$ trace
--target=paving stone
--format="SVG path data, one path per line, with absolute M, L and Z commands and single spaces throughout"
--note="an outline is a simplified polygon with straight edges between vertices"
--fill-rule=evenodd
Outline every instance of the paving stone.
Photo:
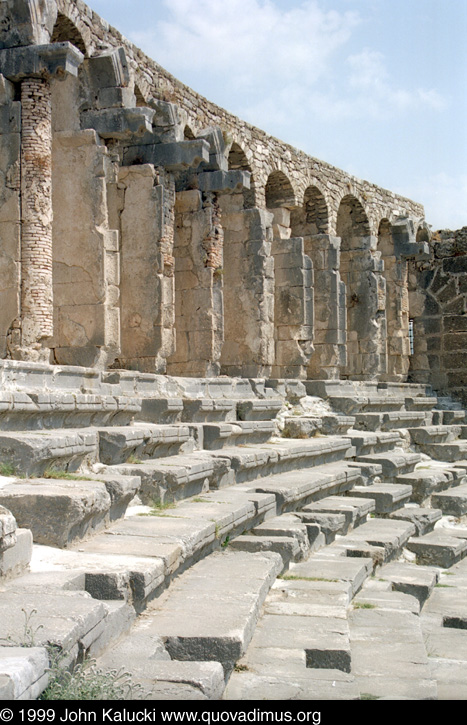
M 437 659 L 433 657 L 430 660 L 432 677 L 437 683 L 438 699 L 442 701 L 467 700 L 467 663 L 452 659 Z
M 416 615 L 420 614 L 420 602 L 413 596 L 395 591 L 376 591 L 369 589 L 365 586 L 363 590 L 355 597 L 352 604 L 354 609 L 378 609 L 387 610 L 406 611 Z
M 284 701 L 293 700 L 354 700 L 359 699 L 359 693 L 353 678 L 350 675 L 348 681 L 340 681 L 336 679 L 334 670 L 324 671 L 327 675 L 327 679 L 305 678 L 287 679 L 283 677 L 275 677 L 271 675 L 258 675 L 248 672 L 233 673 L 226 688 L 223 698 L 225 700 L 280 700 Z M 314 676 L 316 671 L 310 670 Z
M 436 684 L 432 679 L 429 661 L 425 649 L 419 618 L 410 612 L 385 609 L 355 609 L 349 615 L 349 622 L 352 659 L 352 670 L 361 692 L 380 697 L 385 696 L 407 696 L 417 699 L 436 699 Z M 377 661 L 377 674 L 374 670 Z M 403 672 L 403 679 L 399 676 Z M 410 682 L 411 689 L 407 688 Z

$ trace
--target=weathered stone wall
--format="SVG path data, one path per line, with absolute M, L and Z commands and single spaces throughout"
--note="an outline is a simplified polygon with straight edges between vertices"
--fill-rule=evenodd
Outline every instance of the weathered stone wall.
M 9 299 L 0 317 L 2 355 L 27 359 L 50 359 L 58 363 L 127 368 L 180 375 L 228 375 L 404 380 L 408 366 L 407 261 L 423 252 L 424 239 L 415 240 L 416 230 L 424 228 L 423 207 L 304 154 L 233 116 L 187 88 L 141 52 L 79 0 L 20 0 L 10 0 L 0 9 L 8 20 L 0 31 L 1 115 L 0 136 L 3 205 L 0 220 L 7 238 L 1 260 L 0 295 Z M 34 115 L 29 118 L 28 89 L 35 89 Z M 12 30 L 15 12 L 22 26 Z M 18 97 L 23 86 L 23 119 Z M 46 172 L 36 178 L 40 162 Z
M 424 262 L 410 262 L 409 280 L 410 315 L 414 322 L 414 354 L 411 359 L 410 370 L 410 378 L 415 381 L 431 383 L 436 391 L 449 393 L 467 403 L 467 226 L 457 231 L 444 230 L 434 233 L 430 243 L 430 257 Z
M 272 171 L 279 170 L 286 174 L 293 188 L 297 205 L 302 207 L 307 187 L 316 186 L 322 193 L 329 211 L 328 228 L 320 231 L 336 234 L 337 216 L 340 202 L 345 195 L 350 193 L 360 201 L 368 217 L 372 234 L 377 234 L 380 221 L 384 218 L 393 220 L 399 216 L 408 216 L 417 223 L 424 218 L 423 206 L 379 187 L 369 182 L 360 180 L 326 163 L 311 157 L 245 122 L 212 103 L 179 81 L 126 39 L 119 31 L 112 27 L 80 0 L 57 0 L 59 15 L 68 18 L 80 34 L 90 57 L 104 47 L 125 48 L 137 92 L 146 102 L 153 96 L 178 104 L 185 115 L 186 122 L 195 136 L 206 127 L 219 125 L 228 135 L 230 145 L 237 144 L 245 154 L 254 177 L 258 206 L 265 207 L 265 190 L 268 177 Z

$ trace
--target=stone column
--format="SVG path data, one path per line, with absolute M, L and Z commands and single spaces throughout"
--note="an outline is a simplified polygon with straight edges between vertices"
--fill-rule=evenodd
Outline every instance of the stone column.
M 306 376 L 311 379 L 338 379 L 340 367 L 346 364 L 345 355 L 346 329 L 345 286 L 341 280 L 339 272 L 340 262 L 340 238 L 324 234 L 304 236 L 304 246 L 305 254 L 311 258 L 313 264 L 315 297 L 314 306 L 314 352 L 311 357 Z
M 32 78 L 21 81 L 22 122 L 21 131 L 21 213 L 22 221 L 21 244 L 21 346 L 23 359 L 48 361 L 49 351 L 43 344 L 53 333 L 52 245 L 52 140 L 50 84 L 48 80 Z

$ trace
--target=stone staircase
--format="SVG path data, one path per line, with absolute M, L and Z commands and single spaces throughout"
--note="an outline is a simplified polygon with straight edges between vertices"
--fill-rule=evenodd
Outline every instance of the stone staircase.
M 2 699 L 34 699 L 47 686 L 47 645 L 57 647 L 68 665 L 92 655 L 104 669 L 127 668 L 153 699 L 379 699 L 390 696 L 434 699 L 443 696 L 446 668 L 442 654 L 434 669 L 426 650 L 423 617 L 447 568 L 461 588 L 467 537 L 461 521 L 467 512 L 467 427 L 464 411 L 450 400 L 440 400 L 418 385 L 315 381 L 174 378 L 138 373 L 3 362 L 0 367 L 0 570 L 1 602 L 0 691 Z M 453 638 L 464 628 L 458 610 L 438 628 L 450 628 Z

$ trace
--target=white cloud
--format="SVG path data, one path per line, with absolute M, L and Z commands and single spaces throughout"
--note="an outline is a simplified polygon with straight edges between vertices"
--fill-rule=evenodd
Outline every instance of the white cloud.
M 370 101 L 370 108 L 375 116 L 383 115 L 392 115 L 397 111 L 404 112 L 422 106 L 437 110 L 444 110 L 446 102 L 442 95 L 435 90 L 416 89 L 412 90 L 396 87 L 392 81 L 385 65 L 384 55 L 377 51 L 367 49 L 348 57 L 347 62 L 350 68 L 349 85 L 356 93 L 354 108 L 357 110 L 361 101 L 366 98 Z
M 206 83 L 204 93 L 212 98 L 214 88 L 219 103 L 227 103 L 238 114 L 253 123 L 264 126 L 274 133 L 281 133 L 281 125 L 289 124 L 292 113 L 294 126 L 299 119 L 316 118 L 327 121 L 335 119 L 387 119 L 421 109 L 440 111 L 446 107 L 445 99 L 435 89 L 411 88 L 403 87 L 390 76 L 383 53 L 368 48 L 342 59 L 345 48 L 362 19 L 355 11 L 323 10 L 319 0 L 307 0 L 284 9 L 270 0 L 162 0 L 169 14 L 167 20 L 159 22 L 153 29 L 132 34 L 131 38 L 175 75 L 188 81 L 203 93 L 199 78 Z
M 159 23 L 154 30 L 132 34 L 132 39 L 151 53 L 163 65 L 175 73 L 195 70 L 209 74 L 212 78 L 220 77 L 237 88 L 272 88 L 300 80 L 306 87 L 315 82 L 327 70 L 327 63 L 332 53 L 346 43 L 359 20 L 355 12 L 323 11 L 316 0 L 305 0 L 298 6 L 283 11 L 270 0 L 163 0 L 170 13 L 170 20 Z

